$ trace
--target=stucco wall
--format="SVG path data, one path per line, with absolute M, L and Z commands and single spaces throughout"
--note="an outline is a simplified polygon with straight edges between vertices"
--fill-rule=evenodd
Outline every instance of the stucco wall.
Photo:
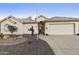
M 37 23 L 23 24 L 20 22 L 16 20 L 12 19 L 7 19 L 9 20 L 6 20 L 2 22 L 1 23 L 1 33 L 6 34 L 12 34 L 8 31 L 5 31 L 4 29 L 4 25 L 7 24 L 13 25 L 17 27 L 18 28 L 17 32 L 14 32 L 14 34 L 31 34 L 31 31 L 27 30 L 30 29 L 31 26 L 33 26 L 34 30 L 34 34 L 37 34 L 38 32 L 38 24 Z M 75 34 L 79 33 L 79 22 L 46 22 L 45 25 L 45 34 L 50 32 L 49 31 L 47 28 L 51 27 L 50 26 L 49 24 L 75 24 L 74 30 L 75 28 Z M 44 21 L 46 19 L 41 17 L 36 20 L 38 21 Z M 15 22 L 17 23 L 15 24 L 10 21 L 10 20 L 14 21 Z
M 4 21 L 1 23 L 1 33 L 6 34 L 11 34 L 10 31 L 5 31 L 4 27 L 5 25 L 6 24 L 13 25 L 17 27 L 17 31 L 12 34 L 23 34 L 23 24 L 13 19 L 9 19 Z M 10 21 L 16 22 L 16 24 L 15 24 Z
M 23 27 L 23 33 L 26 34 L 31 34 L 31 31 L 29 31 L 30 27 L 32 27 L 33 25 L 34 30 L 34 34 L 37 34 L 38 32 L 38 26 L 35 22 L 35 24 L 24 24 Z
M 75 25 L 75 30 L 76 34 L 79 33 L 79 22 L 76 22 Z

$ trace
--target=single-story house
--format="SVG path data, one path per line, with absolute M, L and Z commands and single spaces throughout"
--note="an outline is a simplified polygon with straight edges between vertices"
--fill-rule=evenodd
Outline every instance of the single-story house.
M 10 33 L 10 32 L 7 27 L 7 25 L 13 25 L 17 27 L 17 31 L 15 32 L 13 34 L 19 34 L 17 35 L 24 34 L 31 34 L 31 31 L 29 30 L 33 25 L 34 30 L 34 34 L 41 34 L 56 35 L 74 35 L 79 33 L 79 18 L 64 17 L 56 17 L 48 18 L 42 15 L 41 15 L 37 17 L 36 17 L 33 21 L 31 17 L 20 19 L 21 18 L 17 18 L 13 16 L 11 16 L 7 17 L 0 21 L 0 32 L 4 34 L 11 34 L 12 34 L 12 33 Z
M 8 29 L 8 27 L 7 29 L 8 25 L 12 25 L 17 27 L 17 31 L 13 32 L 13 34 L 22 35 L 23 34 L 31 34 L 31 30 L 30 32 L 29 30 L 32 25 L 34 29 L 34 34 L 37 34 L 37 29 L 38 31 L 37 27 L 37 23 L 31 19 L 31 17 L 21 19 L 11 16 L 4 18 L 1 22 L 0 20 L 0 25 L 1 29 L 0 27 L 0 32 L 4 34 L 12 34 Z

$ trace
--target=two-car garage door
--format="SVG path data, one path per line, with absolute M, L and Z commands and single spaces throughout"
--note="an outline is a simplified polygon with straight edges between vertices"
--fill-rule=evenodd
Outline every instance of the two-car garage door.
M 48 34 L 55 35 L 73 35 L 74 33 L 74 24 L 51 24 L 53 25 L 49 25 L 48 30 Z

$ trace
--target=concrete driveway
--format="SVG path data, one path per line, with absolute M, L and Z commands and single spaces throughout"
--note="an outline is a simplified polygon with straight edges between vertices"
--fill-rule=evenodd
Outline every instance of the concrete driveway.
M 39 39 L 40 38 L 46 41 L 50 46 L 56 55 L 79 55 L 79 36 L 73 35 L 55 35 L 47 36 L 39 35 Z

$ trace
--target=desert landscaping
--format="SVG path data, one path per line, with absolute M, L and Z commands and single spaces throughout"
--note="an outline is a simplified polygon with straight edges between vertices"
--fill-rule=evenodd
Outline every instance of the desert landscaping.
M 36 35 L 32 36 L 33 35 L 25 35 L 22 37 L 13 39 L 12 37 L 8 37 L 8 39 L 0 39 L 0 55 L 54 55 L 54 53 L 50 46 L 49 47 L 48 43 L 43 40 L 42 41 L 39 37 L 38 41 Z

